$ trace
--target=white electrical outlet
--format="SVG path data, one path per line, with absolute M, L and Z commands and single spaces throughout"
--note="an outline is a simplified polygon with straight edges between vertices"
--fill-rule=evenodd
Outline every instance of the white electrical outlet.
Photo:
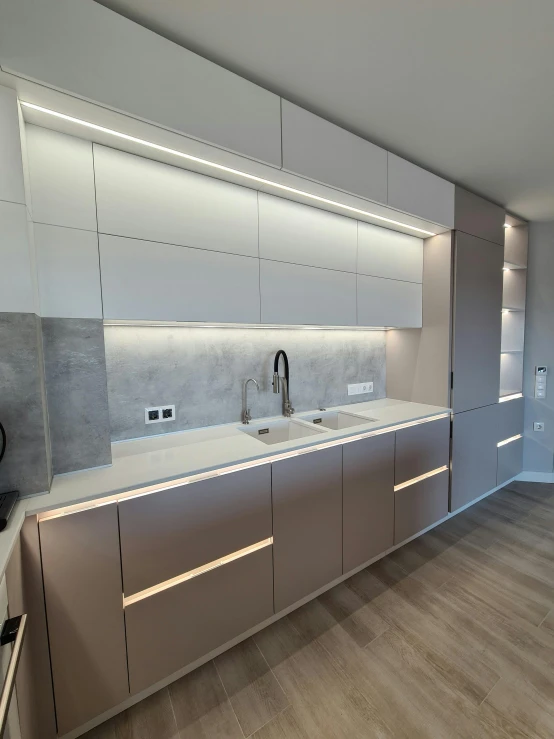
M 347 389 L 349 396 L 353 395 L 373 393 L 373 382 L 363 382 L 365 383 L 348 384 Z
M 545 425 L 544 422 L 534 422 L 533 425 L 533 430 L 536 432 L 543 432 L 544 430 Z
M 162 406 L 145 408 L 145 423 L 147 424 L 175 421 L 176 411 L 175 405 L 164 405 Z

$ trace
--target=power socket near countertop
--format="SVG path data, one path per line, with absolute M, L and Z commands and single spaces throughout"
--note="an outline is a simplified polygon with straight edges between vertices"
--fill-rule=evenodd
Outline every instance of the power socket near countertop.
M 349 396 L 354 395 L 365 394 L 369 394 L 373 393 L 373 382 L 365 382 L 361 383 L 353 384 L 348 384 L 347 388 Z

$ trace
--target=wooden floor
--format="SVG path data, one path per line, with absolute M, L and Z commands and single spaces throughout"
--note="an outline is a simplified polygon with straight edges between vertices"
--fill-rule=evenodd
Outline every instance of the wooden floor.
M 262 739 L 453 738 L 554 737 L 554 484 L 514 483 L 397 551 L 189 675 L 86 735 L 88 739 Z

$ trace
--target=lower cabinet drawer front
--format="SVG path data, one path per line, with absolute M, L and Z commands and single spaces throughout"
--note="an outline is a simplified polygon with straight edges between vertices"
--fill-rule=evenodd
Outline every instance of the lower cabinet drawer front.
M 450 418 L 444 418 L 419 424 L 396 431 L 395 470 L 395 484 L 400 484 L 448 464 L 450 451 Z
M 523 461 L 523 437 L 497 448 L 498 457 L 497 462 L 497 485 L 500 485 L 511 479 L 517 475 L 522 471 Z
M 448 513 L 449 472 L 447 470 L 395 492 L 395 530 L 394 543 L 398 544 L 445 517 Z
M 130 686 L 133 695 L 177 671 L 273 615 L 272 546 L 267 546 L 259 550 L 127 606 L 125 610 Z
M 270 537 L 272 533 L 271 498 L 271 467 L 266 464 L 192 483 L 156 493 L 119 502 L 119 515 L 124 593 L 126 597 L 165 581 Z

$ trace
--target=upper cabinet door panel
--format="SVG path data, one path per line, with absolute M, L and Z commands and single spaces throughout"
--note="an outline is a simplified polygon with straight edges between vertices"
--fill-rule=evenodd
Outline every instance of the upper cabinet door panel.
M 503 247 L 461 232 L 456 232 L 455 265 L 454 317 L 452 369 L 454 373 L 452 406 L 455 413 L 493 404 L 498 401 L 500 376 L 501 325 Z
M 387 197 L 387 151 L 285 100 L 282 100 L 282 129 L 283 169 L 308 178 L 384 204 Z
M 416 237 L 366 223 L 358 222 L 358 256 L 357 269 L 358 273 L 372 276 L 419 283 L 423 281 L 423 240 Z
M 259 276 L 259 260 L 252 258 L 131 239 L 99 234 L 104 318 L 191 321 L 207 321 L 231 323 L 260 323 Z
M 21 150 L 21 141 L 17 104 L 17 94 L 14 90 L 1 86 L 0 91 L 0 129 L 2 133 L 0 137 L 0 201 L 22 204 L 26 203 Z M 0 34 L 2 34 L 2 24 L 0 16 Z
M 504 246 L 504 231 L 505 213 L 504 209 L 460 187 L 456 187 L 455 194 L 455 228 L 469 234 Z
M 261 258 L 349 272 L 356 272 L 357 225 L 355 220 L 270 195 L 259 193 L 259 249 Z
M 334 325 L 343 326 L 356 325 L 356 274 L 264 260 L 260 261 L 261 323 L 292 325 Z
M 98 209 L 98 230 L 103 233 L 249 256 L 258 256 L 258 228 L 257 195 L 255 191 L 130 154 L 95 145 L 94 158 Z
M 363 326 L 390 327 L 422 327 L 422 284 L 407 282 L 363 275 L 357 275 L 357 284 L 358 325 Z
M 280 97 L 96 3 L 61 0 L 54 2 L 37 2 L 33 0 L 6 0 L 2 5 L 0 17 L 0 62 L 3 69 L 102 105 L 279 167 L 281 163 Z
M 454 199 L 455 185 L 389 152 L 388 157 L 388 204 L 396 209 L 450 228 L 454 228 Z
M 26 128 L 26 135 L 32 203 L 33 220 L 40 223 L 93 231 L 97 230 L 96 208 L 92 145 L 89 141 L 29 124 Z

